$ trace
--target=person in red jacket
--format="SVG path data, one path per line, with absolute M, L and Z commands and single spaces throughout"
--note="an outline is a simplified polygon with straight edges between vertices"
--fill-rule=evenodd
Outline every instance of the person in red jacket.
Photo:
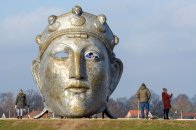
M 164 109 L 163 113 L 164 111 L 164 119 L 169 119 L 168 115 L 169 113 L 169 111 L 171 107 L 170 100 L 173 95 L 172 93 L 170 94 L 167 93 L 167 90 L 168 89 L 164 88 L 163 87 L 162 98 Z

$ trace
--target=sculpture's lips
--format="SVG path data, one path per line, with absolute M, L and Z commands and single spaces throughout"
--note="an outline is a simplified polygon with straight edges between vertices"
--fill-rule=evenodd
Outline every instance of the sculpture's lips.
M 64 91 L 68 90 L 66 91 L 77 92 L 84 92 L 88 90 L 90 88 L 84 85 L 79 84 L 81 85 L 74 84 L 74 85 L 70 85 L 64 89 L 66 90 Z

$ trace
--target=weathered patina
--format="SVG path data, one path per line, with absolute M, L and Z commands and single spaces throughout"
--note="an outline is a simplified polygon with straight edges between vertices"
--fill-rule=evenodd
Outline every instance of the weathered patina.
M 83 12 L 81 6 L 74 6 L 71 11 L 59 16 L 51 15 L 48 19 L 48 25 L 42 34 L 36 37 L 36 41 L 39 46 L 39 54 L 37 59 L 33 61 L 32 68 L 32 74 L 40 92 L 44 99 L 44 105 L 45 107 L 42 113 L 34 118 L 41 116 L 46 111 L 53 112 L 61 116 L 74 118 L 87 117 L 97 113 L 104 112 L 112 117 L 107 110 L 107 103 L 110 96 L 116 87 L 122 74 L 123 69 L 123 65 L 120 59 L 117 59 L 113 51 L 115 45 L 117 45 L 119 41 L 118 37 L 113 34 L 106 22 L 106 16 L 101 14 L 97 16 L 89 13 Z

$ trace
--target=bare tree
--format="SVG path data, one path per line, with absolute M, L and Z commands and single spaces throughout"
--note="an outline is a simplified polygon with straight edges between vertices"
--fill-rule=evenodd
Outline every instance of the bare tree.
M 163 107 L 162 100 L 161 100 L 159 95 L 158 95 L 152 91 L 151 92 L 150 106 L 150 110 L 153 116 L 163 117 Z
M 191 99 L 193 107 L 193 111 L 196 112 L 196 93 L 192 99 Z
M 117 98 L 116 100 L 112 99 L 109 100 L 108 104 L 108 108 L 111 112 L 112 113 L 117 117 L 120 118 L 124 117 L 127 113 L 129 109 L 128 101 L 127 98 L 123 97 L 121 98 Z
M 27 102 L 29 110 L 29 112 L 33 111 L 34 110 L 42 110 L 44 106 L 43 104 L 43 100 L 39 93 L 35 90 L 33 89 L 28 90 L 26 92 L 27 98 Z
M 0 94 L 0 106 L 1 106 L 0 110 L 2 111 L 0 113 L 2 116 L 3 112 L 6 116 L 7 117 L 9 118 L 14 116 L 15 115 L 15 111 L 14 106 L 15 105 L 14 94 L 10 92 L 6 92 L 8 93 L 4 93 Z
M 189 98 L 186 94 L 179 94 L 174 100 L 174 107 L 177 111 L 188 112 L 192 111 L 192 109 L 193 107 L 191 102 Z
M 139 106 L 138 101 L 136 94 L 132 96 L 131 96 L 128 101 L 130 111 L 131 110 L 137 110 L 138 108 L 138 104 Z

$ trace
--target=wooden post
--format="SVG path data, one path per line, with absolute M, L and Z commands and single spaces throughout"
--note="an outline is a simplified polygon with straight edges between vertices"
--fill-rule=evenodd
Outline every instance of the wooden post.
M 138 103 L 138 118 L 139 120 L 140 111 L 139 100 Z

